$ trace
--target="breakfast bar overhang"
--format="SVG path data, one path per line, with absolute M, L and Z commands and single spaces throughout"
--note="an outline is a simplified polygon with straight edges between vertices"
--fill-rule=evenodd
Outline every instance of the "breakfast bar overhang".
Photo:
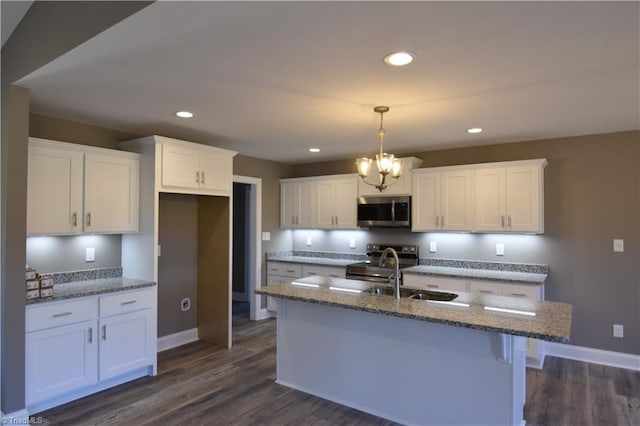
M 525 339 L 531 337 L 560 342 L 568 340 L 571 318 L 571 305 L 553 302 L 536 302 L 497 296 L 479 296 L 463 293 L 452 303 L 439 303 L 372 295 L 366 292 L 372 283 L 317 276 L 296 281 L 292 284 L 279 284 L 262 288 L 258 293 L 277 298 L 277 383 L 403 424 L 420 425 L 522 425 L 525 396 Z M 486 306 L 497 308 L 502 311 L 487 310 Z

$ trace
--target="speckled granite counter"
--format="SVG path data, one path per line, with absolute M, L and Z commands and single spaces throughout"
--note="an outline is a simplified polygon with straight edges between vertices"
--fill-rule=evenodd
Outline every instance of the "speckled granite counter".
M 377 296 L 364 293 L 350 293 L 343 291 L 328 289 L 332 287 L 362 291 L 372 286 L 371 282 L 324 277 L 310 277 L 295 281 L 319 286 L 316 288 L 304 287 L 291 284 L 276 284 L 256 290 L 256 293 L 274 297 L 295 300 L 399 317 L 488 331 L 535 338 L 557 342 L 567 342 L 570 334 L 572 311 L 571 305 L 555 302 L 540 302 L 527 299 L 480 294 L 460 293 L 454 302 L 469 306 L 462 306 L 407 299 L 397 300 L 391 296 Z M 518 314 L 488 311 L 486 307 L 509 309 L 535 313 L 535 317 Z
M 547 278 L 547 274 L 543 273 L 538 273 L 510 271 L 454 267 L 421 265 L 403 269 L 403 274 L 412 274 L 432 276 L 441 276 L 459 278 L 471 278 L 504 282 L 511 282 L 521 284 L 526 284 L 539 285 L 544 283 Z
M 156 282 L 120 277 L 111 277 L 98 279 L 69 282 L 53 285 L 54 292 L 52 297 L 41 299 L 27 300 L 25 304 L 29 305 L 87 296 L 120 291 L 132 290 L 156 285 Z
M 358 260 L 349 259 L 345 259 L 322 257 L 316 257 L 285 255 L 281 255 L 279 256 L 274 256 L 267 259 L 269 261 L 282 262 L 295 263 L 316 265 L 335 266 L 346 266 L 353 263 L 357 262 Z

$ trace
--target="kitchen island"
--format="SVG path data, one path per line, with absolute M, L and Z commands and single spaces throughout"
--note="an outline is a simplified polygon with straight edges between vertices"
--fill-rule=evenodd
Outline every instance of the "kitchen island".
M 277 342 L 277 383 L 404 424 L 519 425 L 523 423 L 523 408 L 525 397 L 525 336 L 559 342 L 567 341 L 570 333 L 571 305 L 553 302 L 540 302 L 508 297 L 462 293 L 451 302 L 404 299 L 396 300 L 391 296 L 367 294 L 372 285 L 368 282 L 325 277 L 311 277 L 261 288 L 258 293 L 275 297 L 278 303 Z

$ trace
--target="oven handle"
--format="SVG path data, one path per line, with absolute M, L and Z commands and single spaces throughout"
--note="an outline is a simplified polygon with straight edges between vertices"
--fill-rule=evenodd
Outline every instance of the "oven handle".
M 392 223 L 396 224 L 395 223 L 395 200 L 392 200 L 391 207 L 391 211 Z

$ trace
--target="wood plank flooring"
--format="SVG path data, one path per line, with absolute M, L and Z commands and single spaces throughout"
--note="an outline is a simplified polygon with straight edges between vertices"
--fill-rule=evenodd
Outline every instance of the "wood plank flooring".
M 234 347 L 228 351 L 200 341 L 160 353 L 159 357 L 158 376 L 143 378 L 73 402 L 39 414 L 45 418 L 44 424 L 59 425 L 314 425 L 391 425 L 395 423 L 275 384 L 275 320 L 252 322 L 241 314 L 234 316 Z M 640 372 L 618 369 L 562 359 L 548 357 L 543 370 L 527 370 L 527 402 L 524 413 L 528 426 L 559 425 L 640 425 Z

